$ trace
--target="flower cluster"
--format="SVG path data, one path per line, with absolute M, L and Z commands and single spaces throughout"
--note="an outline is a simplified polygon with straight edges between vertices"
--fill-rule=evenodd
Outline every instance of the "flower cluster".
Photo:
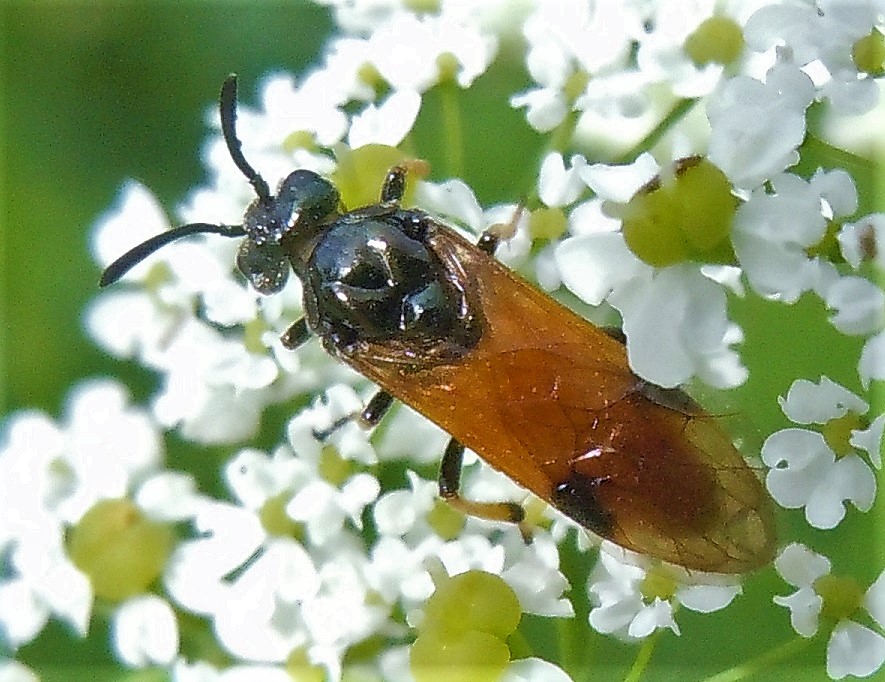
M 0 450 L 0 635 L 12 652 L 34 640 L 52 617 L 86 637 L 91 620 L 108 612 L 115 655 L 127 667 L 163 666 L 178 680 L 340 679 L 352 669 L 371 679 L 424 680 L 446 660 L 458 660 L 480 680 L 570 679 L 554 651 L 519 651 L 513 634 L 524 613 L 567 620 L 584 611 L 591 630 L 635 643 L 665 629 L 679 635 L 679 607 L 703 614 L 725 608 L 743 592 L 740 578 L 690 572 L 597 541 L 467 453 L 463 491 L 468 499 L 524 501 L 535 535 L 527 545 L 517 528 L 464 516 L 439 501 L 432 471 L 448 435 L 404 405 L 396 408 L 372 434 L 350 421 L 373 392 L 368 382 L 310 342 L 292 353 L 279 337 L 304 311 L 297 277 L 274 296 L 260 297 L 234 272 L 237 244 L 211 235 L 171 243 L 127 272 L 122 284 L 99 295 L 86 314 L 86 328 L 103 350 L 154 370 L 161 384 L 147 407 L 132 406 L 120 385 L 106 380 L 74 388 L 63 422 L 27 412 L 7 420 Z M 495 67 L 518 56 L 527 76 L 505 99 L 487 105 L 524 113 L 524 122 L 547 142 L 530 187 L 511 184 L 499 204 L 484 208 L 467 180 L 410 178 L 407 199 L 474 239 L 491 225 L 512 222 L 516 232 L 496 256 L 548 291 L 592 307 L 596 319 L 620 321 L 633 373 L 666 389 L 697 380 L 721 390 L 749 384 L 768 367 L 749 358 L 734 305 L 787 306 L 812 299 L 819 317 L 811 333 L 846 338 L 857 355 L 833 362 L 844 386 L 819 371 L 785 368 L 790 385 L 769 387 L 765 399 L 797 426 L 771 427 L 761 450 L 767 491 L 783 509 L 800 509 L 813 529 L 832 530 L 874 507 L 881 462 L 885 407 L 872 398 L 885 379 L 885 296 L 876 278 L 885 270 L 885 213 L 857 190 L 852 168 L 830 163 L 821 110 L 834 120 L 878 107 L 885 55 L 882 2 L 820 0 L 813 6 L 747 0 L 596 3 L 585 0 L 427 2 L 327 0 L 339 27 L 314 68 L 299 76 L 273 75 L 263 83 L 256 108 L 239 107 L 237 129 L 244 155 L 272 186 L 297 167 L 332 178 L 348 208 L 375 203 L 384 174 L 413 148 L 431 93 L 448 108 L 441 158 L 457 174 L 465 168 L 458 103 L 500 76 Z M 885 664 L 885 573 L 871 581 L 831 575 L 831 561 L 799 543 L 784 543 L 774 568 L 797 591 L 772 603 L 786 607 L 800 637 L 828 636 L 826 669 L 831 678 L 871 675 Z M 208 179 L 169 220 L 148 189 L 132 181 L 94 231 L 94 254 L 99 267 L 176 223 L 238 224 L 254 195 L 229 155 L 217 123 L 206 152 Z M 202 490 L 195 477 L 165 464 L 161 433 L 174 429 L 185 442 L 231 448 L 223 466 L 224 491 Z M 246 447 L 274 405 L 300 406 L 272 452 Z M 563 572 L 564 555 L 597 562 L 582 585 Z M 0 663 L 1 678 L 30 679 L 23 665 Z M 812 337 L 789 341 L 798 356 L 819 343 Z M 506 139 L 491 139 L 485 153 L 493 159 Z

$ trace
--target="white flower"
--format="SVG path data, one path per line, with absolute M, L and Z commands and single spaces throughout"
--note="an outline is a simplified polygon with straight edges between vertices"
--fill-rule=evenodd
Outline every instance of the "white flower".
M 870 261 L 874 263 L 880 268 L 885 268 L 885 213 L 876 213 L 864 217 L 854 222 L 844 224 L 837 236 L 842 254 L 846 261 L 855 269 L 859 268 L 863 261 Z
M 93 591 L 89 578 L 71 563 L 65 548 L 64 533 L 101 500 L 131 497 L 147 517 L 160 521 L 177 521 L 187 518 L 195 506 L 191 477 L 161 470 L 162 448 L 157 428 L 144 411 L 130 406 L 124 389 L 108 379 L 85 382 L 71 392 L 64 422 L 58 426 L 43 414 L 29 413 L 13 416 L 8 424 L 7 439 L 0 451 L 0 548 L 9 555 L 9 573 L 0 580 L 0 624 L 13 648 L 30 642 L 53 616 L 66 622 L 80 635 L 85 637 L 92 613 Z M 146 660 L 170 660 L 177 653 L 177 643 L 144 641 L 133 649 L 126 644 L 119 650 L 125 661 L 133 665 L 144 665 Z M 152 627 L 143 620 L 139 627 Z M 135 651 L 143 644 L 147 649 Z
M 850 177 L 843 171 L 817 172 L 809 182 L 788 173 L 770 179 L 774 192 L 770 194 L 760 188 L 754 191 L 748 200 L 739 207 L 735 216 L 732 237 L 737 257 L 752 287 L 761 295 L 787 303 L 795 302 L 804 291 L 825 289 L 829 276 L 820 260 L 807 256 L 806 249 L 820 242 L 826 233 L 827 219 L 850 214 L 857 206 L 857 195 Z
M 574 203 L 586 188 L 581 176 L 582 170 L 587 166 L 586 159 L 580 155 L 574 155 L 571 159 L 570 168 L 566 168 L 561 154 L 551 152 L 544 159 L 541 166 L 538 180 L 539 196 L 544 204 L 551 207 L 560 207 Z
M 670 570 L 660 567 L 647 570 L 618 560 L 611 552 L 610 543 L 604 542 L 597 563 L 588 580 L 588 589 L 594 603 L 589 615 L 590 626 L 599 632 L 633 640 L 645 638 L 658 629 L 667 628 L 679 635 L 679 628 L 674 618 L 674 602 L 701 613 L 706 613 L 725 608 L 741 591 L 740 586 L 729 582 L 720 576 L 705 575 L 710 584 L 695 583 L 685 580 L 688 575 L 684 571 Z M 662 593 L 652 595 L 643 593 L 650 586 L 660 586 L 665 588 Z M 623 554 L 623 550 L 614 549 L 615 553 Z
M 523 31 L 529 46 L 526 60 L 527 68 L 539 87 L 511 97 L 511 105 L 515 107 L 528 106 L 527 118 L 531 126 L 540 132 L 552 130 L 562 121 L 578 94 L 566 92 L 572 78 L 581 74 L 598 74 L 619 65 L 629 54 L 631 35 L 639 21 L 629 10 L 606 3 L 590 4 L 574 0 L 541 2 L 524 23 Z M 587 40 L 588 35 L 596 36 L 594 40 Z
M 346 143 L 353 149 L 372 143 L 393 146 L 398 145 L 412 128 L 421 105 L 420 95 L 413 90 L 401 90 L 393 92 L 381 105 L 369 104 L 362 112 L 353 118 Z
M 413 90 L 421 93 L 436 85 L 443 77 L 454 75 L 459 85 L 465 89 L 487 69 L 497 52 L 497 39 L 492 35 L 481 31 L 476 26 L 445 15 L 416 17 L 409 14 L 398 14 L 378 26 L 369 38 L 369 61 L 394 90 Z M 447 61 L 441 57 L 451 57 L 457 66 L 456 74 L 449 74 L 442 68 Z
M 636 59 L 639 69 L 654 81 L 668 83 L 674 94 L 680 97 L 700 97 L 710 93 L 726 72 L 726 66 L 715 62 L 698 65 L 691 60 L 686 49 L 686 40 L 707 20 L 713 18 L 729 18 L 741 27 L 752 11 L 765 1 L 763 0 L 717 3 L 712 0 L 667 0 L 652 4 L 648 30 L 639 35 Z M 747 60 L 751 55 L 743 54 L 736 62 Z
M 9 659 L 0 660 L 0 682 L 40 682 L 40 678 L 33 671 L 23 664 L 17 661 Z
M 687 263 L 656 269 L 640 261 L 628 248 L 621 233 L 616 231 L 618 223 L 601 217 L 599 205 L 592 200 L 576 207 L 569 216 L 569 230 L 573 235 L 556 246 L 554 256 L 563 284 L 586 302 L 596 306 L 604 300 L 621 312 L 631 368 L 640 376 L 661 386 L 676 386 L 695 376 L 716 387 L 737 386 L 745 380 L 747 372 L 732 347 L 743 339 L 740 328 L 727 318 L 725 289 L 698 266 Z M 625 167 L 589 166 L 581 172 L 585 180 L 603 199 L 622 202 L 630 198 L 657 170 L 657 165 L 649 156 L 642 156 L 632 165 Z
M 870 110 L 878 101 L 878 88 L 874 79 L 867 74 L 860 73 L 852 58 L 852 49 L 855 43 L 875 29 L 881 15 L 881 7 L 877 8 L 875 3 L 838 0 L 824 0 L 814 5 L 773 4 L 759 9 L 746 23 L 745 34 L 748 44 L 756 50 L 763 51 L 780 44 L 782 57 L 793 61 L 813 76 L 821 97 L 827 97 L 837 110 L 846 114 L 860 114 Z
M 833 600 L 831 610 L 837 621 L 830 635 L 827 648 L 827 672 L 831 679 L 840 679 L 848 675 L 863 677 L 871 675 L 885 663 L 885 637 L 850 618 L 862 607 L 881 628 L 885 630 L 885 571 L 855 603 L 855 595 L 851 594 L 854 584 L 833 582 L 830 575 L 831 564 L 827 558 L 812 551 L 803 545 L 792 543 L 785 548 L 775 561 L 775 567 L 782 577 L 797 590 L 787 597 L 774 596 L 774 603 L 789 608 L 793 627 L 802 637 L 811 637 L 818 631 L 820 615 L 828 600 Z
M 765 83 L 745 76 L 738 76 L 724 83 L 719 92 L 708 100 L 707 113 L 711 126 L 708 157 L 738 187 L 752 189 L 798 162 L 797 148 L 805 136 L 805 110 L 812 102 L 814 90 L 810 79 L 797 68 L 786 65 L 777 65 L 768 72 Z
M 761 454 L 763 462 L 770 467 L 765 483 L 776 501 L 786 508 L 805 508 L 806 520 L 816 528 L 834 528 L 845 517 L 845 501 L 851 501 L 860 511 L 867 511 L 872 505 L 875 496 L 876 482 L 874 474 L 859 456 L 852 452 L 839 458 L 821 434 L 807 429 L 789 428 L 775 432 L 765 440 Z M 867 403 L 823 376 L 818 386 L 804 379 L 794 382 L 786 398 L 779 401 L 787 418 L 802 424 L 822 424 L 845 416 L 848 410 L 862 415 L 868 411 Z M 876 452 L 874 461 L 878 461 L 878 444 L 869 442 L 868 432 L 855 431 L 857 442 Z M 877 420 L 875 428 L 881 436 L 881 426 Z

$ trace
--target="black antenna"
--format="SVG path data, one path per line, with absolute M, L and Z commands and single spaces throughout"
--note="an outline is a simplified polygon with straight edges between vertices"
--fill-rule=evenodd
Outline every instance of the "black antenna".
M 195 223 L 183 226 L 158 234 L 133 248 L 110 264 L 101 275 L 99 286 L 104 287 L 114 283 L 133 267 L 155 251 L 167 244 L 180 238 L 199 233 L 213 233 L 228 237 L 239 237 L 244 236 L 245 232 L 241 226 L 216 225 L 203 223 Z
M 213 233 L 228 237 L 242 237 L 246 234 L 242 226 L 218 225 L 203 223 L 193 223 L 173 229 L 155 236 L 138 245 L 110 264 L 103 272 L 99 282 L 100 287 L 105 287 L 117 281 L 133 267 L 164 245 L 181 238 L 200 233 Z M 236 134 L 237 78 L 236 74 L 231 74 L 225 80 L 222 87 L 219 106 L 222 131 L 227 148 L 236 166 L 245 176 L 262 202 L 269 202 L 272 198 L 268 184 L 251 166 L 245 159 L 241 149 L 241 143 Z
M 246 161 L 241 149 L 241 143 L 236 134 L 235 125 L 236 127 L 237 78 L 236 74 L 230 74 L 223 83 L 220 99 L 220 115 L 222 131 L 228 150 L 235 164 L 253 187 L 260 200 L 264 202 L 268 201 L 271 197 L 269 186 L 259 173 Z

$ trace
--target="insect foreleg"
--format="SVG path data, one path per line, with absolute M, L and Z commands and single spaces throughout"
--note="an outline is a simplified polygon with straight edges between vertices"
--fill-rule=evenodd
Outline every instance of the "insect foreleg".
M 314 429 L 313 434 L 317 440 L 324 441 L 335 431 L 351 421 L 355 421 L 363 428 L 368 430 L 376 426 L 387 412 L 395 399 L 391 394 L 383 390 L 378 390 L 371 398 L 362 411 L 345 415 L 336 420 L 328 427 L 322 430 Z

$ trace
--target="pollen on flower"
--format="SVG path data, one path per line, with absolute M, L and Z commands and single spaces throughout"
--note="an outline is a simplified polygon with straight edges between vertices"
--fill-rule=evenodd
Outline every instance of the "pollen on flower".
M 865 591 L 854 577 L 848 576 L 826 574 L 815 580 L 813 585 L 815 592 L 823 599 L 821 618 L 833 623 L 850 618 L 855 615 L 862 605 Z
M 482 571 L 473 570 L 455 576 L 442 578 L 425 608 L 424 617 L 419 626 L 419 634 L 410 652 L 410 669 L 417 682 L 469 679 L 479 681 L 498 679 L 510 660 L 510 651 L 504 640 L 515 631 L 521 617 L 521 608 L 515 593 L 500 576 Z
M 637 192 L 626 205 L 605 204 L 606 212 L 622 218 L 622 230 L 626 244 L 637 257 L 652 266 L 663 267 L 690 260 L 712 263 L 730 263 L 735 259 L 728 239 L 738 202 L 731 192 L 731 185 L 724 173 L 706 159 L 695 157 L 680 160 L 676 166 L 661 174 Z
M 676 581 L 673 577 L 663 570 L 659 570 L 651 569 L 646 573 L 639 586 L 639 591 L 646 603 L 650 603 L 657 599 L 664 601 L 668 601 L 675 595 L 678 585 Z
M 856 451 L 850 442 L 854 431 L 862 429 L 865 425 L 861 416 L 854 412 L 848 412 L 842 417 L 831 419 L 821 427 L 821 432 L 827 444 L 837 456 L 844 456 Z
M 318 465 L 318 471 L 322 479 L 336 487 L 341 486 L 354 472 L 352 461 L 343 458 L 337 449 L 331 445 L 325 445 L 322 449 Z
M 312 663 L 309 659 L 306 652 L 303 648 L 296 648 L 290 655 L 285 663 L 285 670 L 292 679 L 301 682 L 324 682 L 327 678 L 326 670 L 322 667 Z
M 267 499 L 260 509 L 258 516 L 265 531 L 271 536 L 295 538 L 300 541 L 304 538 L 305 531 L 304 526 L 291 518 L 286 512 L 286 507 L 292 499 L 292 492 L 284 491 Z
M 870 33 L 854 43 L 852 47 L 852 58 L 859 71 L 867 73 L 877 78 L 885 73 L 885 36 L 878 28 L 873 28 Z
M 68 545 L 68 552 L 74 564 L 89 576 L 96 595 L 115 602 L 144 591 L 160 574 L 172 550 L 172 532 L 168 526 L 148 519 L 131 501 L 124 499 L 100 501 L 84 514 L 71 533 Z
M 406 155 L 394 147 L 377 144 L 368 144 L 352 150 L 342 145 L 336 151 L 338 165 L 331 178 L 338 189 L 344 206 L 351 208 L 369 205 L 378 202 L 378 190 L 391 168 L 407 161 Z M 415 173 L 409 173 L 403 204 L 408 205 L 412 200 L 414 189 Z
M 313 151 L 317 149 L 316 135 L 309 131 L 299 130 L 291 133 L 284 139 L 281 146 L 284 151 L 291 152 L 300 149 L 304 149 Z
M 693 33 L 686 39 L 684 47 L 686 53 L 696 66 L 703 66 L 710 63 L 716 63 L 726 65 L 731 63 L 739 57 L 744 47 L 744 39 L 741 27 L 731 17 L 721 16 L 714 16 L 701 23 Z
M 562 236 L 566 233 L 568 220 L 561 208 L 550 208 L 542 207 L 531 212 L 529 220 L 529 233 L 533 240 L 553 240 Z
M 440 538 L 444 540 L 452 540 L 458 537 L 464 527 L 466 520 L 464 514 L 454 509 L 451 505 L 440 499 L 436 499 L 426 518 L 427 522 Z

